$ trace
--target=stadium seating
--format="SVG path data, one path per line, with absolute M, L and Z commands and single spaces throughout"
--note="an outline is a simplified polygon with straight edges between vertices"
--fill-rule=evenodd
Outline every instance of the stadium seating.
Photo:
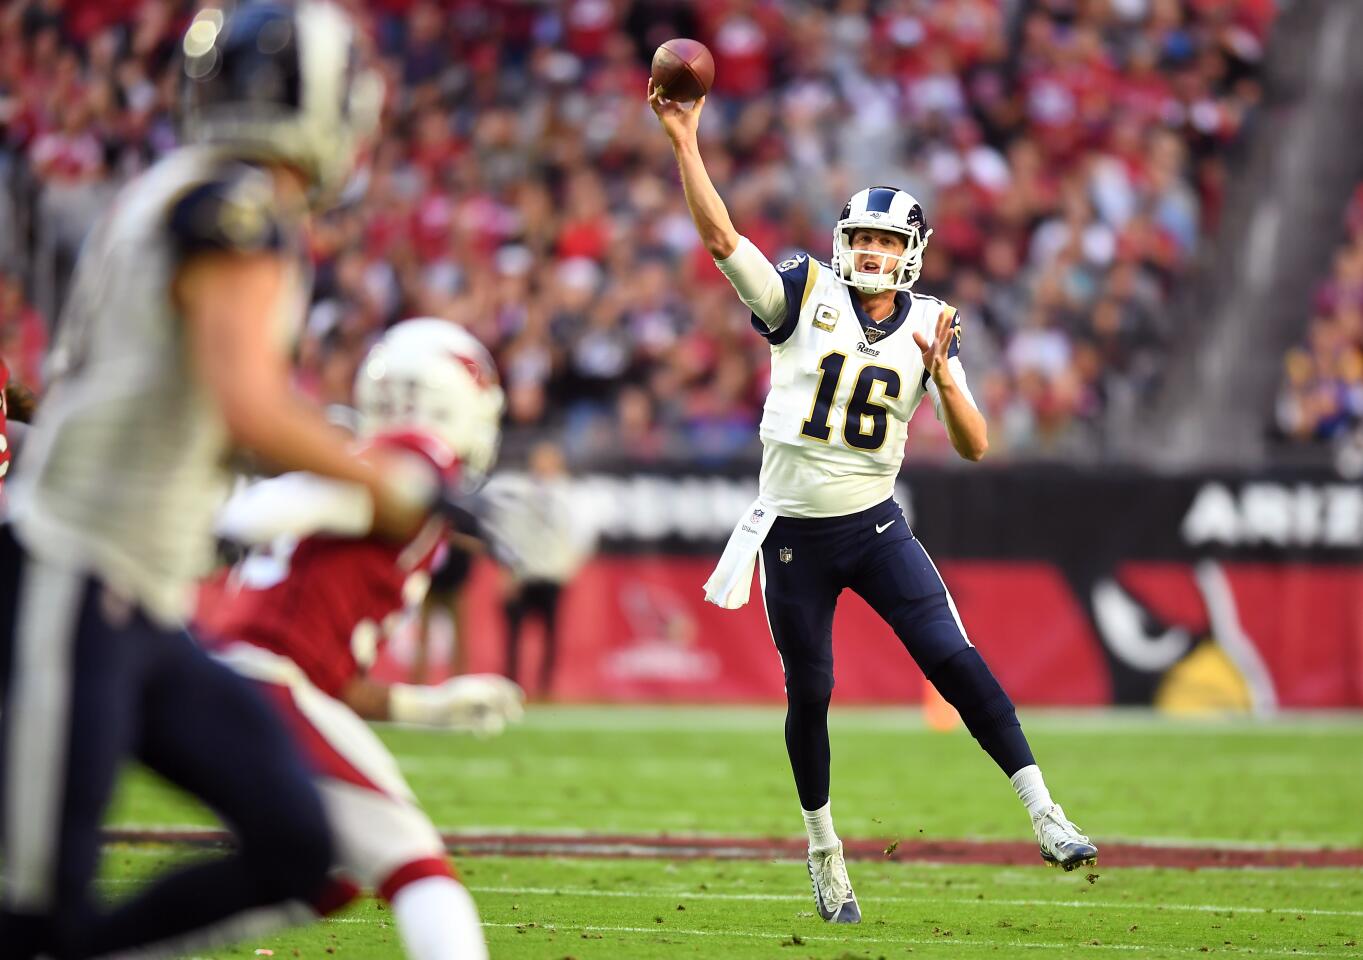
M 344 400 L 355 362 L 373 333 L 404 314 L 446 314 L 472 327 L 496 353 L 509 389 L 512 444 L 554 427 L 578 463 L 610 459 L 751 462 L 766 370 L 765 344 L 749 334 L 746 316 L 696 241 L 663 139 L 643 103 L 646 55 L 667 36 L 695 35 L 713 47 L 718 75 L 701 133 L 709 165 L 740 229 L 774 259 L 797 247 L 826 258 L 837 210 L 852 191 L 870 183 L 893 182 L 918 194 L 935 229 L 919 288 L 958 304 L 966 323 L 964 357 L 974 392 L 994 421 L 993 447 L 1001 456 L 1091 459 L 1102 447 L 1105 409 L 1142 400 L 1156 384 L 1169 337 L 1161 312 L 1198 242 L 1218 220 L 1227 151 L 1258 103 L 1257 66 L 1274 11 L 1272 0 L 1117 0 L 1104 4 L 986 0 L 782 5 L 769 0 L 639 3 L 386 0 L 369 4 L 375 49 L 390 82 L 388 124 L 368 179 L 368 194 L 316 232 L 317 296 L 301 351 L 300 381 L 323 400 Z M 174 38 L 189 5 L 162 0 L 73 0 L 61 6 L 33 0 L 11 6 L 0 22 L 0 170 L 19 213 L 0 219 L 0 252 L 43 312 L 54 312 L 72 251 L 117 182 L 173 143 Z M 939 429 L 919 422 L 909 434 L 913 456 L 948 457 Z M 5 313 L 4 350 L 18 349 Z
M 1327 441 L 1342 437 L 1363 422 L 1363 184 L 1359 185 L 1346 215 L 1347 239 L 1342 243 L 1327 276 L 1323 277 L 1311 305 L 1311 318 L 1301 344 L 1289 350 L 1284 359 L 1283 379 L 1276 408 L 1276 428 L 1283 438 L 1300 442 Z

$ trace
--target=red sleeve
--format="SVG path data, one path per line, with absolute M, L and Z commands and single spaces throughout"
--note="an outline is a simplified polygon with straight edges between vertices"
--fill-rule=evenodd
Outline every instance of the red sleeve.
M 417 430 L 393 430 L 378 434 L 368 440 L 363 449 L 376 449 L 399 450 L 418 454 L 428 461 L 447 483 L 458 478 L 459 460 L 443 441 L 429 432 Z
M 4 360 L 0 357 L 0 490 L 2 490 L 5 478 L 7 474 L 11 457 L 6 434 L 7 422 L 6 390 L 9 376 Z

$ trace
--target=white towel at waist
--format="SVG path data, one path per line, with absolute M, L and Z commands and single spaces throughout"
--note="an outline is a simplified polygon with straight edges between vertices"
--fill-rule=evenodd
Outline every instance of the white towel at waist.
M 776 517 L 776 512 L 759 498 L 749 506 L 729 537 L 719 562 L 704 586 L 706 601 L 728 609 L 736 609 L 746 604 L 750 596 L 752 577 L 758 552 Z

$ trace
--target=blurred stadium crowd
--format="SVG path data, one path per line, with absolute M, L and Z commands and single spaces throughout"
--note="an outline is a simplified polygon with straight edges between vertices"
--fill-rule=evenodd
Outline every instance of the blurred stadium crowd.
M 1328 276 L 1323 279 L 1316 291 L 1304 342 L 1290 350 L 1285 358 L 1284 377 L 1277 405 L 1277 428 L 1283 437 L 1294 440 L 1335 440 L 1363 423 L 1363 184 L 1358 185 L 1346 215 L 1347 238 L 1337 253 Z
M 1146 397 L 1175 338 L 1162 309 L 1198 241 L 1217 225 L 1229 151 L 1255 115 L 1258 66 L 1274 13 L 1274 0 L 695 0 L 376 0 L 363 4 L 390 87 L 386 126 L 362 197 L 316 230 L 316 294 L 300 353 L 300 381 L 323 401 L 345 401 L 356 361 L 373 333 L 402 316 L 437 313 L 464 322 L 494 350 L 508 387 L 511 444 L 555 429 L 574 462 L 678 460 L 720 464 L 753 457 L 767 368 L 765 342 L 750 334 L 746 314 L 695 238 L 665 139 L 643 101 L 649 54 L 669 36 L 695 36 L 711 46 L 718 70 L 701 129 L 708 164 L 739 228 L 775 260 L 798 247 L 826 259 L 836 216 L 850 193 L 872 183 L 896 183 L 920 196 L 934 231 L 918 289 L 953 301 L 966 319 L 963 354 L 973 391 L 993 420 L 992 445 L 1005 456 L 1098 457 L 1105 412 Z M 78 240 L 118 183 L 174 143 L 175 39 L 195 4 L 176 0 L 12 0 L 0 15 L 0 205 L 0 346 L 20 376 L 35 383 L 50 321 L 31 305 L 36 290 L 57 290 Z M 1309 350 L 1289 358 L 1282 429 L 1297 436 L 1330 429 L 1309 399 L 1307 367 L 1327 359 L 1330 337 L 1358 336 L 1363 244 L 1357 231 L 1322 299 Z M 910 453 L 946 457 L 950 449 L 937 426 L 918 422 L 910 433 Z

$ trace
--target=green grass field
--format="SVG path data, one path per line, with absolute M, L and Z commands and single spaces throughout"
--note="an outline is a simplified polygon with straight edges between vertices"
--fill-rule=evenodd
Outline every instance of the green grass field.
M 482 856 L 460 858 L 460 870 L 477 897 L 495 958 L 818 958 L 1133 953 L 1150 958 L 1216 952 L 1274 956 L 1363 956 L 1363 872 L 1337 869 L 1175 870 L 1100 866 L 1094 879 L 1037 866 L 969 866 L 887 861 L 850 864 L 866 921 L 859 927 L 830 927 L 814 917 L 802 861 L 583 859 Z M 502 738 L 488 742 L 395 728 L 382 732 L 438 825 L 445 831 L 764 837 L 800 837 L 802 829 L 782 745 L 780 710 L 543 708 Z M 1363 848 L 1363 718 L 1298 718 L 1266 723 L 1170 721 L 1144 715 L 1047 713 L 1023 716 L 1054 795 L 1097 842 Z M 926 732 L 912 711 L 841 711 L 833 722 L 833 810 L 843 839 L 1028 839 L 1028 824 L 1007 783 L 965 733 Z M 277 956 L 382 958 L 402 956 L 388 912 L 367 899 L 328 923 L 215 952 L 213 956 L 248 956 L 267 948 Z M 143 776 L 132 776 L 110 816 L 120 826 L 159 827 L 212 824 L 211 816 Z M 112 897 L 185 851 L 165 846 L 123 845 L 110 848 L 104 878 Z

